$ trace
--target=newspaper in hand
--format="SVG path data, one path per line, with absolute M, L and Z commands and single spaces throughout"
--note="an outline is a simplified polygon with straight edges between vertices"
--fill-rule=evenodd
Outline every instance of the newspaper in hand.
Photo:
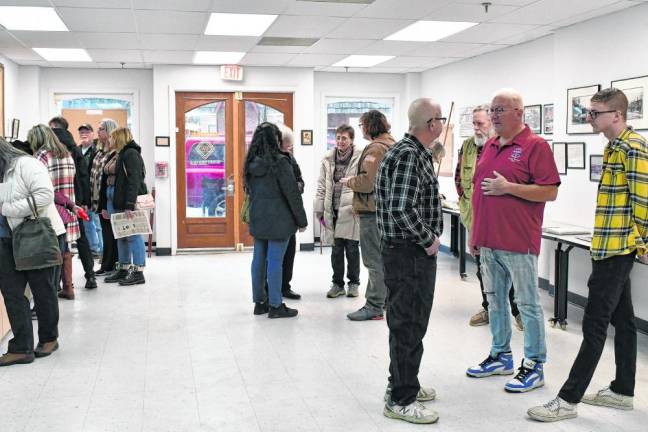
M 152 233 L 151 227 L 149 221 L 149 211 L 145 210 L 136 210 L 131 212 L 131 218 L 127 218 L 126 213 L 115 213 L 111 215 L 111 221 L 114 237 L 116 239 L 137 235 L 147 235 Z

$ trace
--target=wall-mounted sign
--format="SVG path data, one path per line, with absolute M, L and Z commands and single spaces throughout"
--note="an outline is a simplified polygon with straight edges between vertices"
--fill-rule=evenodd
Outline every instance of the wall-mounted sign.
M 239 81 L 243 81 L 243 67 L 239 65 L 222 65 L 220 70 L 221 74 L 221 79 L 226 80 Z

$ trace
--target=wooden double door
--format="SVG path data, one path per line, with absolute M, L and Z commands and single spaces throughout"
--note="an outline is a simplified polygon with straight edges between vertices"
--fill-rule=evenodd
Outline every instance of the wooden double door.
M 292 129 L 293 121 L 293 95 L 288 93 L 222 93 L 176 92 L 176 114 L 177 218 L 178 248 L 233 248 L 240 244 L 251 245 L 253 241 L 246 225 L 240 221 L 240 210 L 244 199 L 243 182 L 243 165 L 254 131 L 259 124 L 265 121 L 284 124 Z

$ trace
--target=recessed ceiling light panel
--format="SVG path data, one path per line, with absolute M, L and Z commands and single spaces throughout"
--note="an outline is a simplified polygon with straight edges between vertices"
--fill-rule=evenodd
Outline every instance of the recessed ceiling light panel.
M 8 30 L 43 31 L 70 31 L 63 22 L 54 9 L 50 7 L 30 7 L 8 6 L 0 6 L 0 24 Z
M 206 35 L 239 36 L 261 36 L 275 20 L 277 15 L 246 14 L 224 13 L 212 13 L 204 33 Z
M 231 64 L 237 64 L 243 57 L 247 53 L 243 52 L 231 52 L 209 51 L 196 51 L 194 58 L 194 64 L 210 64 L 214 65 Z
M 388 56 L 366 55 L 351 55 L 331 66 L 336 67 L 371 67 L 384 62 L 395 57 L 393 56 Z
M 385 40 L 408 41 L 423 41 L 427 42 L 436 41 L 465 30 L 478 24 L 473 22 L 429 21 L 418 21 L 385 38 Z
M 80 62 L 93 62 L 86 50 L 73 48 L 34 48 L 32 49 L 47 61 Z

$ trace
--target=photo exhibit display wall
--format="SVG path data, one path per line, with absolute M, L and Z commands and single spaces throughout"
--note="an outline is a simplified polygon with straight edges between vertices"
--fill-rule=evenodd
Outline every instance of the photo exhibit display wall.
M 566 130 L 567 134 L 593 134 L 591 125 L 587 121 L 587 114 L 590 108 L 590 98 L 601 89 L 600 84 L 589 86 L 567 89 L 567 121 Z
M 543 107 L 543 118 L 542 122 L 543 126 L 543 134 L 548 135 L 553 134 L 553 121 L 554 119 L 553 104 L 545 104 Z
M 580 142 L 578 143 L 567 143 L 567 168 L 572 169 L 585 169 L 585 142 Z
M 648 96 L 648 76 L 632 78 L 612 81 L 610 86 L 623 91 L 627 98 L 629 103 L 628 108 L 627 123 L 635 129 L 648 129 L 648 113 L 646 113 L 646 96 Z
M 558 171 L 560 175 L 567 175 L 567 148 L 566 143 L 562 142 L 554 142 L 552 145 L 553 155 L 554 153 L 554 158 Z

